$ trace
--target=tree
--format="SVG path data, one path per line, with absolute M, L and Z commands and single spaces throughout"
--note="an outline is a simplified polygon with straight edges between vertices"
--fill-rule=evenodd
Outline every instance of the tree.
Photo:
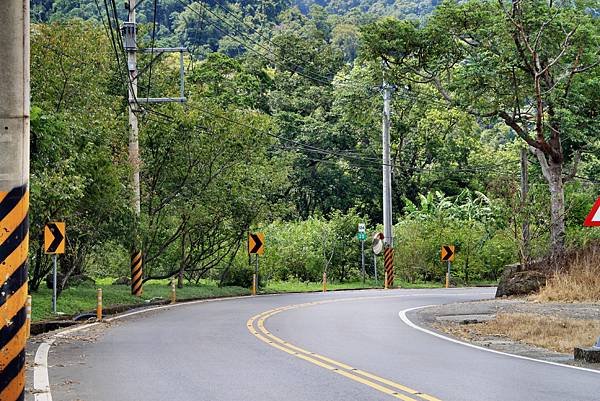
M 585 152 L 593 152 L 598 144 L 599 91 L 590 92 L 598 86 L 600 25 L 588 10 L 588 2 L 484 0 L 461 3 L 449 1 L 442 4 L 424 26 L 390 19 L 385 19 L 365 29 L 365 41 L 372 56 L 381 57 L 391 66 L 398 82 L 431 83 L 447 103 L 461 107 L 481 120 L 500 119 L 525 141 L 538 160 L 550 194 L 550 245 L 552 254 L 562 254 L 565 244 L 564 183 L 576 175 L 579 160 Z M 566 174 L 566 167 L 570 162 L 571 170 Z
M 60 258 L 61 280 L 58 285 L 60 291 L 66 284 L 71 274 L 83 274 L 87 258 L 103 241 L 113 241 L 117 244 L 125 239 L 130 216 L 127 204 L 127 188 L 121 183 L 126 182 L 127 172 L 126 162 L 127 156 L 126 144 L 122 139 L 127 128 L 124 116 L 119 110 L 124 110 L 121 96 L 115 95 L 116 90 L 125 89 L 119 85 L 108 40 L 99 26 L 89 22 L 75 22 L 32 26 L 32 53 L 31 172 L 31 228 L 33 253 L 32 258 L 31 287 L 35 291 L 50 269 L 43 254 L 43 226 L 50 220 L 64 220 L 67 224 L 67 253 Z

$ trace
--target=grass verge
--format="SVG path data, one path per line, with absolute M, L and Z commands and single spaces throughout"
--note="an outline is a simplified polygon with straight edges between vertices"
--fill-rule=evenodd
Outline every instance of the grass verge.
M 263 292 L 268 293 L 304 292 L 321 291 L 323 287 L 321 282 L 309 282 L 288 281 L 284 282 L 269 282 L 263 290 Z M 373 280 L 367 280 L 363 283 L 363 281 L 338 283 L 327 283 L 327 290 L 334 290 L 371 289 L 382 288 L 383 283 L 380 281 L 376 282 Z M 443 286 L 439 283 L 423 282 L 414 283 L 400 282 L 396 281 L 396 286 L 403 288 L 439 288 Z
M 142 297 L 137 297 L 130 295 L 130 286 L 120 285 L 101 284 L 97 286 L 82 286 L 70 288 L 63 291 L 57 302 L 57 310 L 68 315 L 73 315 L 85 311 L 96 310 L 96 288 L 103 288 L 103 306 L 107 307 L 122 304 L 144 304 L 146 300 L 157 298 L 170 299 L 170 287 L 165 283 L 152 283 L 144 285 L 144 292 Z M 210 298 L 245 295 L 251 294 L 248 289 L 240 287 L 219 287 L 215 285 L 187 285 L 181 289 L 177 289 L 177 300 L 196 298 Z M 45 288 L 41 288 L 38 292 L 32 294 L 32 320 L 36 321 L 53 318 L 52 307 L 51 309 L 52 290 Z
M 470 340 L 483 336 L 497 336 L 563 353 L 572 353 L 575 346 L 590 346 L 594 344 L 600 331 L 600 320 L 589 320 L 566 318 L 524 313 L 501 313 L 493 320 L 487 322 L 467 325 L 454 325 L 446 328 L 450 334 Z
M 96 288 L 103 288 L 103 307 L 127 304 L 143 304 L 148 300 L 155 298 L 170 299 L 170 287 L 167 280 L 157 281 L 148 281 L 144 286 L 144 292 L 142 297 L 131 296 L 129 286 L 121 285 L 111 285 L 113 279 L 96 279 L 96 286 L 86 285 L 68 288 L 58 297 L 57 310 L 67 315 L 74 315 L 81 312 L 96 310 Z M 250 289 L 239 287 L 218 287 L 215 282 L 206 281 L 205 283 L 194 285 L 186 285 L 181 289 L 177 289 L 177 299 L 181 300 L 197 298 L 211 298 L 246 295 L 250 294 Z M 32 293 L 32 321 L 50 319 L 54 317 L 51 306 L 52 290 L 45 288 L 40 288 L 38 292 Z M 264 294 L 274 293 L 307 292 L 322 291 L 322 283 L 306 282 L 271 282 L 259 291 Z M 328 283 L 327 288 L 329 291 L 376 288 L 382 288 L 382 281 L 367 280 L 366 282 Z M 410 283 L 397 281 L 397 285 L 402 288 L 438 288 L 443 286 L 439 283 L 432 283 L 426 282 Z

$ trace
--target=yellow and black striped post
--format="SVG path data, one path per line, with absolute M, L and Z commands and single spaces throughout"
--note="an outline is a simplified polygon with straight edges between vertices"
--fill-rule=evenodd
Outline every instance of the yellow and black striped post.
M 27 295 L 29 228 L 28 212 L 29 208 L 29 116 L 30 112 L 29 37 L 29 0 L 1 0 L 0 5 L 0 77 L 0 337 L 0 401 L 23 401 L 25 397 L 25 350 L 27 331 L 26 319 L 27 311 L 26 303 Z
M 131 264 L 131 278 L 132 280 L 131 285 L 131 289 L 132 295 L 139 296 L 143 295 L 142 272 L 143 261 L 142 258 L 142 251 L 136 251 L 132 253 Z
M 25 348 L 27 336 L 27 308 L 26 304 L 28 293 L 28 255 L 29 223 L 28 219 L 29 195 L 27 184 L 6 192 L 0 192 L 0 275 L 2 282 L 2 288 L 0 295 L 0 400 L 5 401 L 24 400 L 25 368 Z
M 384 250 L 384 261 L 386 276 L 385 278 L 386 282 L 386 288 L 393 288 L 394 284 L 394 252 L 393 248 L 388 246 Z

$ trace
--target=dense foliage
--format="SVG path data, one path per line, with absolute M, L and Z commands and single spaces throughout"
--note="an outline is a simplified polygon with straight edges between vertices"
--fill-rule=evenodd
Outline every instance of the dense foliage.
M 145 105 L 137 112 L 140 122 L 142 212 L 139 223 L 145 258 L 145 279 L 178 277 L 180 283 L 211 278 L 227 284 L 249 285 L 253 267 L 245 251 L 247 231 L 265 231 L 267 238 L 266 254 L 260 260 L 262 280 L 319 280 L 325 270 L 330 279 L 342 281 L 360 278 L 360 243 L 356 238 L 356 224 L 366 222 L 369 235 L 381 230 L 381 79 L 394 84 L 392 125 L 393 197 L 396 268 L 404 281 L 442 280 L 445 267 L 439 260 L 440 244 L 456 244 L 458 253 L 454 268 L 460 281 L 496 280 L 505 264 L 538 257 L 556 249 L 556 216 L 563 222 L 562 238 L 567 246 L 583 244 L 599 232 L 580 228 L 582 220 L 599 191 L 598 81 L 599 24 L 587 5 L 549 4 L 536 0 L 534 7 L 507 14 L 499 1 L 438 2 L 297 2 L 297 8 L 286 2 L 198 2 L 188 7 L 176 0 L 160 2 L 156 28 L 152 30 L 153 2 L 140 4 L 140 47 L 149 47 L 155 29 L 158 45 L 186 45 L 186 104 Z M 125 71 L 112 42 L 103 3 L 62 1 L 32 3 L 38 23 L 32 25 L 32 288 L 38 288 L 50 266 L 40 247 L 43 223 L 54 218 L 68 221 L 68 253 L 60 259 L 63 286 L 72 275 L 127 276 L 133 221 L 127 152 L 128 131 Z M 140 55 L 140 93 L 157 96 L 178 91 L 178 57 L 161 56 L 148 75 L 149 55 Z M 539 33 L 539 61 L 556 85 L 548 87 L 528 71 L 528 59 L 514 46 L 515 24 Z M 529 154 L 530 189 L 527 198 L 520 199 L 519 153 L 530 133 L 534 152 Z M 556 176 L 549 180 L 543 161 L 559 166 L 563 212 L 556 215 Z M 373 257 L 367 240 L 367 273 L 373 275 Z M 522 223 L 529 222 L 530 241 L 523 241 Z M 567 42 L 560 42 L 570 27 L 578 29 Z

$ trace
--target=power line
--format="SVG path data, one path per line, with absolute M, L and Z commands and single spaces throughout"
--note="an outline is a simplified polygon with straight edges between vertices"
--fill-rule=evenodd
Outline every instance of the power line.
M 362 162 L 367 164 L 371 167 L 381 167 L 384 165 L 379 158 L 363 157 L 344 154 L 339 151 L 333 151 L 305 144 L 258 128 L 252 125 L 231 118 L 216 112 L 206 110 L 199 108 L 189 108 L 205 115 L 205 116 L 217 118 L 235 125 L 246 128 L 256 133 L 268 136 L 294 145 L 297 150 L 325 155 L 334 156 L 344 160 L 349 163 L 353 162 Z M 508 163 L 504 162 L 488 166 L 479 166 L 455 168 L 433 168 L 407 167 L 407 170 L 419 173 L 433 173 L 437 172 L 444 173 L 469 173 L 474 174 L 488 172 L 497 172 L 499 168 L 504 167 Z M 146 109 L 152 113 L 156 113 L 161 117 L 170 121 L 176 121 L 173 117 L 152 109 Z M 400 165 L 391 164 L 393 168 L 402 171 Z M 315 161 L 321 161 L 325 159 L 315 159 Z M 518 163 L 518 159 L 512 162 Z M 329 163 L 334 163 L 330 159 Z M 357 167 L 365 167 L 363 166 L 354 166 Z
M 238 17 L 238 16 L 227 7 L 218 0 L 214 3 L 230 16 L 250 30 L 255 32 L 256 34 L 270 45 L 274 47 L 278 47 L 273 43 L 272 39 L 264 35 L 257 30 L 246 22 Z M 314 72 L 313 74 L 319 76 L 328 80 L 332 80 L 335 74 L 331 75 L 324 75 Z M 315 64 L 311 61 L 312 67 L 316 68 Z M 268 51 L 271 49 L 265 49 Z M 296 63 L 295 66 L 299 66 Z M 329 73 L 332 74 L 331 70 Z
M 226 36 L 227 36 L 261 58 L 283 69 L 304 77 L 312 81 L 327 85 L 331 85 L 330 78 L 301 71 L 305 68 L 295 63 L 289 63 L 298 69 L 292 69 L 284 65 L 272 58 L 270 58 L 255 49 L 246 42 L 219 26 L 215 24 L 214 27 Z M 222 23 L 232 29 L 238 32 L 243 37 L 258 47 L 265 49 L 265 47 L 247 36 L 233 25 L 221 17 L 201 2 L 194 4 L 197 4 L 207 12 L 212 15 Z M 189 4 L 187 4 L 181 0 L 176 0 L 181 4 L 192 12 L 202 18 L 204 17 Z M 271 49 L 266 48 L 267 51 L 271 53 Z
M 292 143 L 299 149 L 307 152 L 311 152 L 364 162 L 379 166 L 384 166 L 378 158 L 349 155 L 346 150 L 338 151 L 333 151 L 309 145 L 278 135 L 263 130 L 262 133 L 285 142 Z M 118 64 L 120 69 L 121 63 L 114 33 L 113 24 L 111 21 L 111 14 L 106 0 L 104 1 L 108 19 L 110 37 Z M 196 109 L 201 113 L 210 115 L 227 121 L 231 123 L 246 127 L 257 133 L 256 127 L 251 126 L 215 113 L 207 112 L 206 110 Z M 457 169 L 453 169 L 453 172 L 475 172 L 492 171 L 488 168 L 480 167 L 482 168 Z M 115 0 L 111 0 L 112 12 L 118 32 L 120 32 L 117 15 Z M 417 97 L 403 94 L 400 96 L 408 100 L 420 100 L 424 98 L 423 93 L 417 93 Z M 155 8 L 152 39 L 152 50 L 154 47 L 157 4 L 156 0 L 154 2 Z M 226 24 L 231 27 L 231 25 L 202 4 L 200 4 L 201 7 Z M 428 95 L 427 100 L 442 104 L 446 107 L 450 105 Z M 247 44 L 232 36 L 224 30 L 218 27 L 216 28 L 228 36 L 235 39 L 242 45 L 247 46 Z M 144 110 L 159 114 L 164 118 L 166 115 L 171 121 L 173 118 L 150 108 Z M 411 168 L 412 171 L 424 172 L 437 171 L 434 169 L 419 169 Z M 193 12 L 202 17 L 198 12 L 188 5 L 179 0 L 178 1 Z M 124 49 L 121 35 L 117 35 L 121 48 Z M 314 81 L 316 78 L 294 71 Z M 269 61 L 274 62 L 270 59 L 258 52 L 260 56 Z M 131 79 L 127 76 L 127 83 L 131 85 Z M 263 48 L 265 47 L 252 40 L 252 42 Z M 330 82 L 317 80 L 322 83 L 331 84 Z M 315 161 L 324 161 L 324 159 L 315 159 Z M 103 17 L 101 16 L 102 21 L 106 28 Z M 98 11 L 100 7 L 96 0 Z M 247 48 L 257 52 L 250 47 Z M 149 83 L 148 92 L 150 88 L 150 81 Z M 577 178 L 584 179 L 582 176 Z M 302 68 L 296 64 L 297 67 Z M 245 34 L 244 37 L 248 38 Z

